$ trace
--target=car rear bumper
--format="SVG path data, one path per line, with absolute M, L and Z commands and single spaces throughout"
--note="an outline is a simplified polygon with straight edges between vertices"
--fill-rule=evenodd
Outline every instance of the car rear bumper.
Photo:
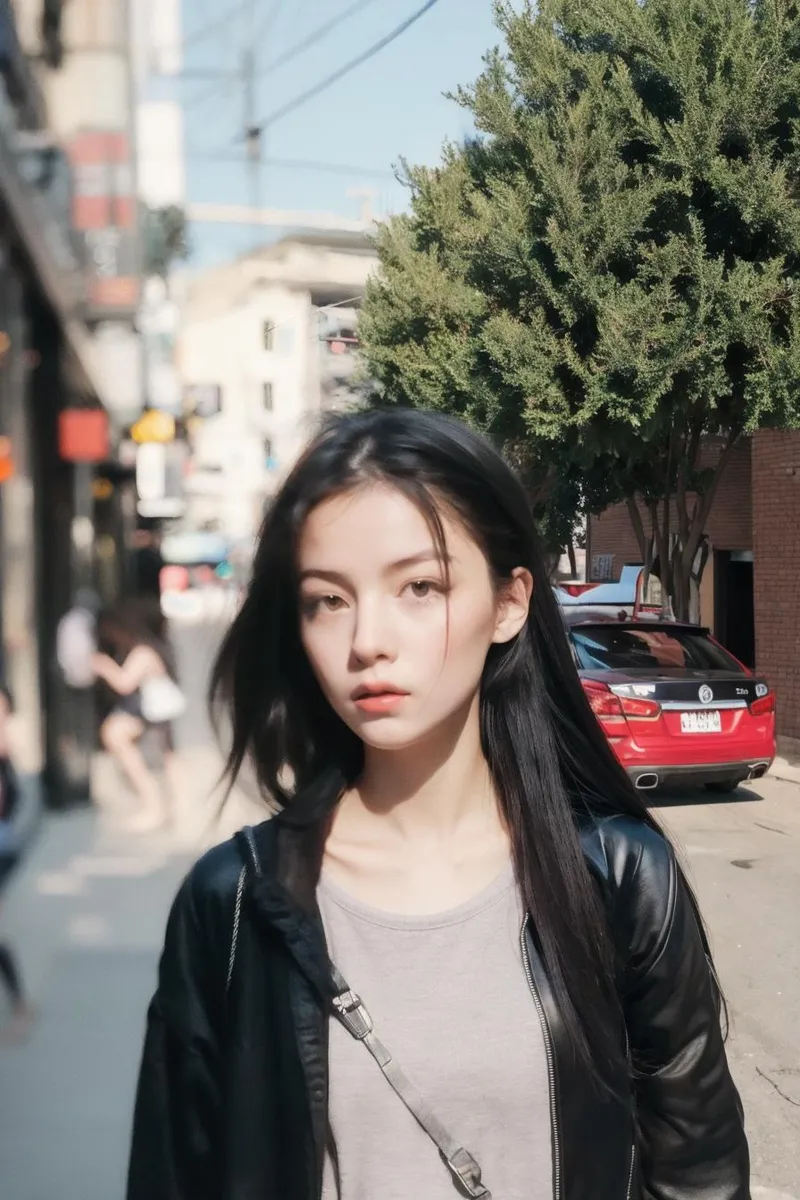
M 626 765 L 627 773 L 636 787 L 642 790 L 650 790 L 668 784 L 679 785 L 737 782 L 760 778 L 767 773 L 772 764 L 773 754 L 766 757 L 756 757 L 738 761 L 684 765 Z

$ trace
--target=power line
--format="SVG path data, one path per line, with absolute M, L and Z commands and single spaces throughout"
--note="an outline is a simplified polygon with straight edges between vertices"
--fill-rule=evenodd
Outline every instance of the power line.
M 265 23 L 261 32 L 264 34 L 270 30 L 277 19 L 280 15 L 286 4 L 286 0 L 275 0 L 266 17 Z
M 397 179 L 395 172 L 383 169 L 372 169 L 346 164 L 342 164 L 309 160 L 285 159 L 267 159 L 266 164 L 275 168 L 308 170 L 322 172 L 348 174 L 374 178 Z
M 281 68 L 318 43 L 343 22 L 360 11 L 370 6 L 376 0 L 358 0 L 342 12 L 320 26 L 266 65 L 266 70 L 271 71 Z
M 398 179 L 393 171 L 383 168 L 370 168 L 353 164 L 304 159 L 267 157 L 262 160 L 264 166 L 278 169 L 315 171 L 325 173 L 357 175 L 366 178 Z M 232 164 L 246 166 L 248 162 L 242 153 L 228 148 L 216 151 L 194 150 L 190 148 L 185 151 L 185 158 L 192 161 L 202 161 Z M 163 161 L 174 162 L 174 156 L 165 154 L 154 155 L 145 153 L 141 157 L 150 162 Z
M 373 57 L 403 34 L 437 4 L 440 0 L 428 0 L 423 6 L 387 35 L 367 50 L 313 87 L 282 106 L 259 123 L 259 127 L 262 131 L 270 127 L 323 92 Z
M 376 2 L 376 0 L 356 0 L 348 8 L 313 31 L 263 67 L 263 72 L 270 72 L 286 65 L 314 46 L 345 21 Z M 240 72 L 224 72 L 211 68 L 190 68 L 168 73 L 168 78 L 181 81 L 221 80 L 239 77 Z M 259 39 L 267 33 L 285 5 L 284 0 L 278 0 L 266 17 L 265 23 L 259 33 Z M 198 40 L 214 32 L 216 27 L 226 24 L 237 15 L 234 11 L 230 16 L 225 17 L 223 23 L 217 17 L 205 33 L 197 35 Z
M 210 37 L 219 30 L 226 30 L 234 19 L 246 11 L 248 4 L 248 0 L 241 0 L 240 3 L 232 5 L 222 17 L 217 16 L 211 21 L 202 26 L 182 41 L 181 48 L 184 53 L 189 49 Z
M 210 87 L 206 87 L 185 99 L 182 104 L 182 111 L 186 113 L 210 100 L 223 98 L 227 100 L 233 99 L 231 91 L 225 86 L 237 81 L 241 83 L 242 74 L 240 70 L 227 75 L 218 77 Z

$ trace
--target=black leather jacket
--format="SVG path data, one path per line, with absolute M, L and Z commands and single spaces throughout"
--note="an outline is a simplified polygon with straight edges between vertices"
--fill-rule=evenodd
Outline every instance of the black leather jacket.
M 319 828 L 293 829 L 278 818 L 254 830 L 261 875 L 244 869 L 242 843 L 229 842 L 212 850 L 194 867 L 181 889 L 170 914 L 157 991 L 150 1009 L 137 1101 L 127 1200 L 319 1200 L 327 1124 L 327 1013 L 332 987 L 315 895 L 324 838 Z M 658 834 L 631 818 L 612 818 L 582 828 L 583 852 L 603 891 L 622 966 L 619 984 L 627 1026 L 615 1066 L 620 1100 L 590 1087 L 573 1057 L 529 924 L 524 933 L 525 964 L 542 1021 L 550 1067 L 555 1200 L 749 1200 L 749 1157 L 739 1098 L 729 1073 L 720 1028 L 717 991 L 701 936 L 669 846 Z

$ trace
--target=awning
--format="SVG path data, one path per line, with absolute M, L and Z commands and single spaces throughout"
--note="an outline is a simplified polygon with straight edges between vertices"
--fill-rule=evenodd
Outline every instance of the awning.
M 67 345 L 87 393 L 95 397 L 107 408 L 113 408 L 113 399 L 105 394 L 92 365 L 90 335 L 81 315 L 84 295 L 84 281 L 81 266 L 65 231 L 57 222 L 40 193 L 20 173 L 14 149 L 15 129 L 10 126 L 10 105 L 4 96 L 0 100 L 0 192 L 15 229 L 47 300 L 59 319 Z

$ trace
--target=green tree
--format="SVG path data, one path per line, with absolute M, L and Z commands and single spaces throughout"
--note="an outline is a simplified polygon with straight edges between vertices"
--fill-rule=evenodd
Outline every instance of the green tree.
M 158 275 L 165 279 L 174 263 L 188 259 L 191 249 L 188 236 L 187 218 L 184 211 L 179 206 L 169 205 L 159 208 L 152 208 L 142 203 L 140 210 L 144 264 L 147 275 Z
M 502 444 L 525 445 L 526 460 L 579 484 L 580 507 L 594 511 L 613 499 L 628 499 L 643 543 L 655 535 L 666 587 L 678 616 L 689 610 L 689 577 L 721 476 L 739 438 L 759 428 L 800 426 L 800 305 L 796 285 L 800 252 L 800 211 L 797 204 L 800 115 L 800 14 L 789 0 L 541 0 L 516 14 L 506 2 L 494 5 L 505 47 L 488 55 L 480 79 L 456 97 L 473 115 L 478 135 L 464 146 L 446 145 L 438 168 L 404 168 L 411 193 L 410 213 L 390 220 L 377 235 L 382 270 L 369 287 L 360 329 L 367 362 L 386 399 L 457 413 Z M 710 437 L 721 447 L 717 461 L 705 467 L 702 450 Z

